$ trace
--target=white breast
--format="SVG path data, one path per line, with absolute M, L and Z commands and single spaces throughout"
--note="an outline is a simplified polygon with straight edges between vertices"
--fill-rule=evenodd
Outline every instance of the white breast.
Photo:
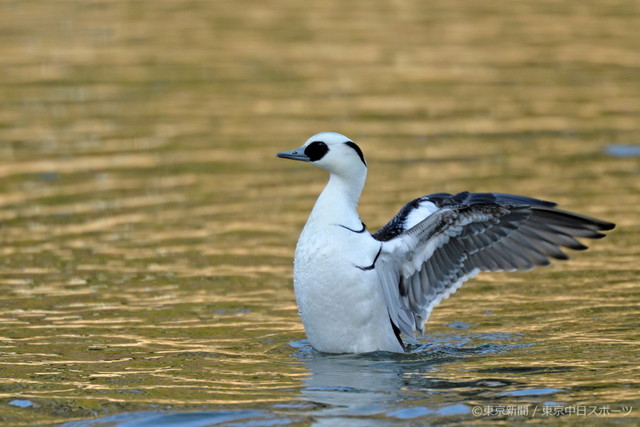
M 403 351 L 393 333 L 377 275 L 371 267 L 381 246 L 368 232 L 357 233 L 346 229 L 336 224 L 317 224 L 312 221 L 305 226 L 297 245 L 294 266 L 294 287 L 299 311 L 309 339 L 313 347 L 323 352 L 365 352 L 381 350 L 388 351 Z

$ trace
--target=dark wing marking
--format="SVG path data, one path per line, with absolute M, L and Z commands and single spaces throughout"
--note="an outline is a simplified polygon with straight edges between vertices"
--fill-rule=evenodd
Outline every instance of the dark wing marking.
M 391 319 L 390 320 L 393 332 L 399 343 L 404 351 L 406 351 L 406 348 L 401 336 L 401 332 L 399 328 L 395 325 Z
M 430 202 L 437 208 L 456 206 L 498 203 L 505 203 L 517 205 L 555 207 L 555 203 L 523 196 L 499 193 L 478 193 L 462 192 L 454 195 L 449 193 L 436 193 L 424 196 L 413 200 L 405 205 L 394 218 L 371 236 L 380 241 L 387 241 L 399 235 L 410 228 L 407 224 L 407 220 L 412 213 L 416 213 L 426 203 Z M 428 210 L 425 210 L 425 215 L 422 219 L 432 213 Z
M 551 263 L 549 258 L 568 259 L 561 247 L 580 250 L 587 249 L 576 237 L 597 239 L 605 236 L 600 231 L 613 229 L 615 224 L 553 208 L 553 203 L 523 197 L 493 193 L 461 193 L 454 196 L 441 194 L 428 196 L 433 203 L 438 203 L 441 207 L 418 224 L 385 241 L 377 270 L 382 283 L 390 315 L 392 319 L 402 332 L 412 338 L 414 329 L 422 332 L 423 325 L 435 305 L 458 289 L 461 284 L 481 271 L 503 271 L 526 270 Z
M 381 241 L 387 241 L 399 235 L 407 229 L 405 224 L 408 217 L 411 212 L 417 210 L 419 207 L 421 202 L 426 201 L 430 201 L 428 196 L 415 199 L 407 204 L 400 210 L 396 216 L 379 230 L 372 234 L 375 239 Z

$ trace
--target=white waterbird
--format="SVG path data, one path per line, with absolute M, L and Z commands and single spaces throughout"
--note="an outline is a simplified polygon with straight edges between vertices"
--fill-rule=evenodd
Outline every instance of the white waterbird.
M 301 318 L 309 341 L 315 349 L 326 353 L 404 352 L 406 348 L 403 338 L 414 341 L 416 332 L 424 334 L 424 324 L 435 306 L 480 272 L 527 270 L 550 263 L 549 258 L 568 259 L 561 247 L 582 250 L 587 248 L 575 237 L 598 239 L 605 236 L 598 231 L 613 229 L 615 224 L 554 208 L 555 203 L 522 196 L 497 193 L 438 193 L 418 198 L 406 204 L 392 220 L 373 234 L 368 232 L 357 211 L 357 204 L 367 176 L 367 164 L 361 149 L 345 135 L 323 131 L 311 137 L 299 149 L 278 153 L 278 157 L 308 162 L 330 172 L 329 181 L 317 200 L 298 241 L 294 262 L 294 289 Z

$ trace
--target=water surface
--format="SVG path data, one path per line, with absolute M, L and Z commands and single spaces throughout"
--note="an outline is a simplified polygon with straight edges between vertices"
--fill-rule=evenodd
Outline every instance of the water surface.
M 0 421 L 9 425 L 129 426 L 154 425 L 409 425 L 435 423 L 495 424 L 528 423 L 637 424 L 640 410 L 638 325 L 640 161 L 638 156 L 613 154 L 609 148 L 640 144 L 640 4 L 636 2 L 400 2 L 328 1 L 313 5 L 288 1 L 167 1 L 150 3 L 114 1 L 0 2 L 0 386 Z M 363 147 L 369 166 L 369 180 L 361 201 L 360 215 L 372 231 L 387 222 L 405 202 L 426 193 L 467 190 L 511 192 L 557 201 L 565 208 L 618 223 L 614 232 L 568 262 L 527 273 L 482 275 L 433 311 L 422 345 L 407 355 L 321 355 L 306 345 L 291 286 L 291 264 L 296 238 L 326 178 L 323 171 L 274 158 L 275 152 L 297 147 L 311 134 L 325 129 L 346 133 Z

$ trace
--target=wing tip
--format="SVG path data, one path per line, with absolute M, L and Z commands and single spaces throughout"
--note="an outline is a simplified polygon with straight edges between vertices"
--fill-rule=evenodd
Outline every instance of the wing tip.
M 616 225 L 615 223 L 598 220 L 599 222 L 599 228 L 597 229 L 604 231 L 609 231 L 615 229 Z M 602 236 L 597 238 L 600 238 L 605 236 L 603 233 Z

